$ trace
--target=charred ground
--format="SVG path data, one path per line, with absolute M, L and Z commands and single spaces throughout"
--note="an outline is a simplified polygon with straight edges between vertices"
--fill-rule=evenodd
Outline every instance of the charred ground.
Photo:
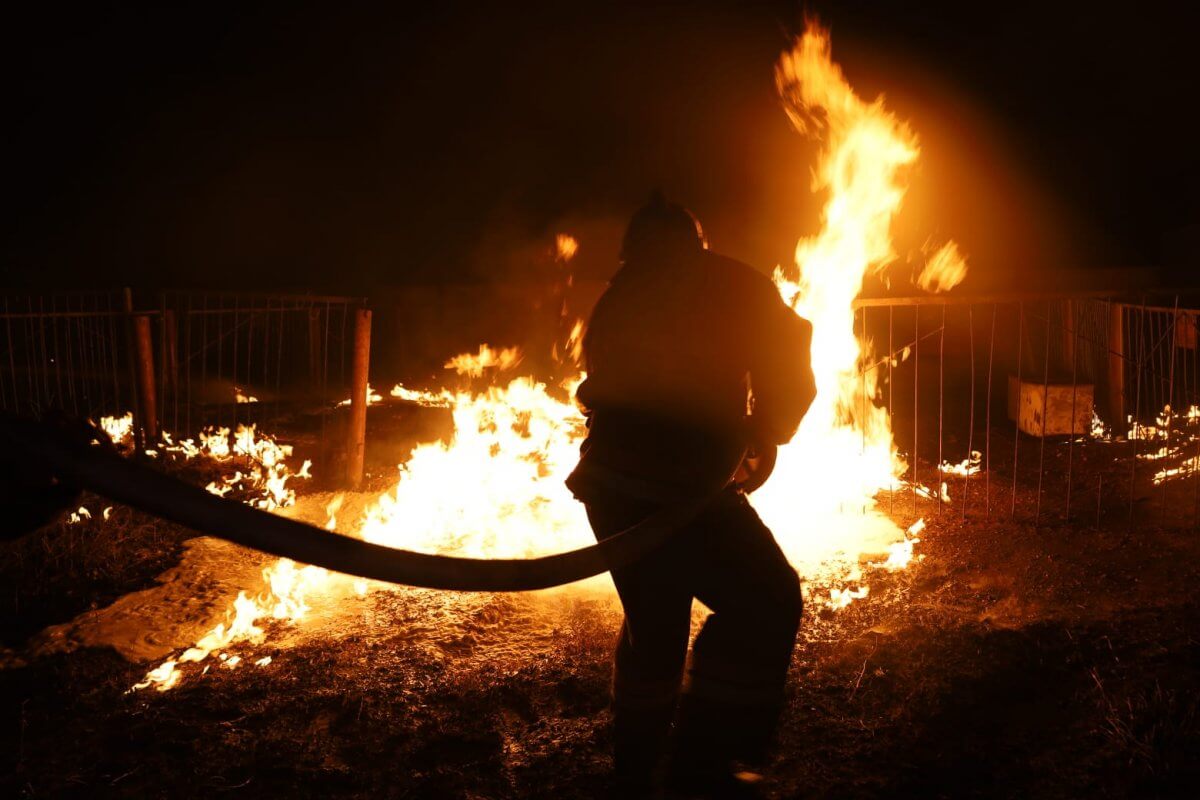
M 109 523 L 85 534 L 57 525 L 4 550 L 6 668 L 0 674 L 5 709 L 3 790 L 10 796 L 114 796 L 244 794 L 256 796 L 593 797 L 606 790 L 609 767 L 608 658 L 620 611 L 603 595 L 567 593 L 539 602 L 523 596 L 453 596 L 407 590 L 375 594 L 361 611 L 362 623 L 333 638 L 289 641 L 286 630 L 245 654 L 273 656 L 270 668 L 213 669 L 167 693 L 125 693 L 147 669 L 101 647 L 34 659 L 26 650 L 33 632 L 144 585 L 180 555 L 187 532 L 118 508 Z M 769 786 L 776 796 L 1116 797 L 1185 795 L 1200 775 L 1200 649 L 1196 584 L 1200 539 L 1193 528 L 1050 523 L 1039 526 L 1006 522 L 1011 495 L 989 523 L 974 504 L 965 522 L 957 506 L 927 507 L 929 524 L 917 549 L 925 558 L 901 573 L 870 572 L 870 596 L 835 614 L 810 607 L 792 668 L 791 697 Z M 1104 469 L 1125 474 L 1095 443 L 1073 465 L 1094 486 Z M 440 613 L 453 603 L 458 621 L 454 636 L 429 638 Z M 1036 503 L 1036 484 L 1022 477 L 1017 492 L 1019 518 Z M 998 485 L 1006 465 L 994 464 Z

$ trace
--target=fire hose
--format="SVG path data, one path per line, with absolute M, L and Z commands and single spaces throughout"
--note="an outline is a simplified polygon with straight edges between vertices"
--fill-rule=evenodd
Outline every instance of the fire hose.
M 374 544 L 229 501 L 124 457 L 107 448 L 65 435 L 49 424 L 0 416 L 0 440 L 4 458 L 56 477 L 63 484 L 85 489 L 200 532 L 274 555 L 364 578 L 424 588 L 463 591 L 527 591 L 563 585 L 628 565 L 661 545 L 693 519 L 728 484 L 665 507 L 630 528 L 595 545 L 553 555 L 524 559 L 479 559 L 415 552 Z

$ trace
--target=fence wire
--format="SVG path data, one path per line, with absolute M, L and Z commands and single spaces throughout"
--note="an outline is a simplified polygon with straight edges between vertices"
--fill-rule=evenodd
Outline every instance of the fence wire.
M 38 416 L 54 410 L 92 419 L 133 412 L 139 428 L 188 436 L 205 426 L 228 426 L 274 418 L 303 409 L 324 409 L 349 395 L 349 363 L 354 312 L 366 304 L 362 298 L 196 291 L 169 291 L 141 294 L 121 289 L 65 293 L 5 293 L 0 296 L 0 410 Z M 148 357 L 154 386 L 149 396 L 139 384 L 139 369 Z M 149 319 L 147 340 L 138 341 L 138 319 Z M 319 433 L 324 440 L 327 414 L 321 413 Z M 153 397 L 153 412 L 142 408 L 146 397 Z
M 870 342 L 860 370 L 877 373 L 880 390 L 871 401 L 888 410 L 897 446 L 908 466 L 903 478 L 912 506 L 899 515 L 918 518 L 929 510 L 919 498 L 934 497 L 938 515 L 954 508 L 960 518 L 1050 524 L 1197 526 L 1200 522 L 1200 361 L 1197 345 L 1198 297 L 1182 296 L 1138 298 L 1086 295 L 1020 298 L 898 298 L 856 302 L 855 330 Z M 978 451 L 978 471 L 941 468 L 968 461 Z M 895 495 L 885 505 L 894 516 L 898 515 Z M 950 501 L 939 490 L 943 480 L 950 488 Z

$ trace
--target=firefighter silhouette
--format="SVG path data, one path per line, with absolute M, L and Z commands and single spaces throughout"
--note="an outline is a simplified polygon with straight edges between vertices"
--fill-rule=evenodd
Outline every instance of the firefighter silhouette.
M 770 280 L 747 265 L 710 251 L 698 221 L 690 212 L 657 194 L 631 218 L 622 246 L 621 266 L 593 311 L 583 345 L 587 378 L 576 395 L 588 415 L 589 429 L 579 464 L 566 483 L 585 506 L 596 537 L 602 540 L 632 525 L 663 506 L 703 493 L 716 498 L 668 543 L 633 565 L 612 571 L 625 614 L 615 655 L 613 684 L 614 764 L 620 793 L 651 792 L 663 774 L 668 748 L 672 751 L 666 779 L 678 790 L 721 795 L 746 790 L 743 767 L 764 760 L 783 701 L 786 675 L 803 609 L 799 578 L 733 478 L 748 449 L 769 450 L 790 440 L 816 393 L 809 361 L 811 326 L 784 304 Z M 712 611 L 694 641 L 686 691 L 683 686 L 694 597 Z

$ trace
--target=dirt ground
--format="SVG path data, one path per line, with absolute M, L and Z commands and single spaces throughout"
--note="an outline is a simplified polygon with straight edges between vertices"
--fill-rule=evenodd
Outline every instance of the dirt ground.
M 528 595 L 464 595 L 397 589 L 348 600 L 338 618 L 269 631 L 265 645 L 237 645 L 249 662 L 270 655 L 269 666 L 215 667 L 166 693 L 126 691 L 189 630 L 172 630 L 122 646 L 47 646 L 46 626 L 58 624 L 58 645 L 113 604 L 151 609 L 128 598 L 187 588 L 201 618 L 223 607 L 237 580 L 218 581 L 234 565 L 251 575 L 260 563 L 254 556 L 117 508 L 108 524 L 85 535 L 78 526 L 56 525 L 0 551 L 1 672 L 0 792 L 5 796 L 293 796 L 498 798 L 596 797 L 609 788 L 608 659 L 621 612 L 603 586 Z M 1200 774 L 1200 607 L 1195 586 L 1200 566 L 1200 533 L 1193 526 L 1107 525 L 987 521 L 974 505 L 965 522 L 957 507 L 933 513 L 916 551 L 925 557 L 903 572 L 871 571 L 869 596 L 836 613 L 809 608 L 792 666 L 789 702 L 766 790 L 777 797 L 1191 797 Z M 1084 453 L 1081 482 L 1122 467 Z M 197 563 L 189 585 L 161 576 Z M 1036 501 L 1031 480 L 1017 487 L 1022 509 Z

